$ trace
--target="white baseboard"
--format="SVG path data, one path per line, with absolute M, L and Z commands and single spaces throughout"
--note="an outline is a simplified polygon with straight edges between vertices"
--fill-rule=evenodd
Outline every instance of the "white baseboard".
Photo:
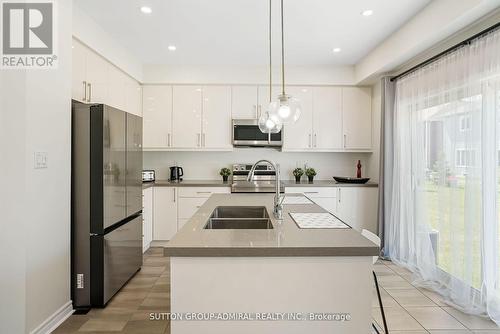
M 55 312 L 41 324 L 36 328 L 29 334 L 48 334 L 55 330 L 58 326 L 64 322 L 74 311 L 72 305 L 72 301 L 70 300 L 64 305 Z

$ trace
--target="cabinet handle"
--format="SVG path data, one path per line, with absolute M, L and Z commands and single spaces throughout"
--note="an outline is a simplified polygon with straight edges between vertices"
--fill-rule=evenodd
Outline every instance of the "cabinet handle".
M 258 117 L 257 105 L 253 105 L 253 107 L 256 120 Z
M 309 138 L 308 141 L 308 147 L 311 147 L 312 146 L 311 142 L 312 144 L 311 134 L 309 134 L 308 137 Z
M 344 134 L 344 148 L 346 148 L 347 136 L 348 135 Z
M 87 83 L 89 94 L 88 93 L 88 98 L 87 102 L 91 102 L 92 98 L 92 87 L 91 83 Z
M 262 107 L 261 105 L 258 105 L 258 114 L 257 112 L 258 116 L 257 118 L 260 118 L 261 117 L 261 113 Z
M 304 192 L 304 194 L 316 194 L 320 192 L 315 191 L 311 191 L 313 192 Z
M 87 99 L 87 82 L 85 81 L 83 81 L 84 94 L 83 101 L 85 102 Z
M 339 197 L 338 195 L 339 199 L 338 197 L 338 203 L 341 203 L 341 189 L 340 187 L 338 191 Z
M 202 146 L 205 147 L 206 143 L 206 139 L 205 134 L 204 132 L 202 135 Z
M 197 194 L 210 194 L 213 192 L 207 191 L 197 191 Z
M 315 132 L 314 137 L 313 141 L 314 139 L 314 145 L 313 143 L 314 147 L 317 147 L 317 135 Z
M 167 135 L 167 146 L 170 147 L 171 145 L 171 135 L 169 132 Z
M 175 204 L 176 200 L 176 188 L 173 188 L 173 201 Z
M 199 132 L 198 134 L 197 132 L 197 147 L 200 147 L 200 139 L 201 141 L 200 137 L 201 137 Z

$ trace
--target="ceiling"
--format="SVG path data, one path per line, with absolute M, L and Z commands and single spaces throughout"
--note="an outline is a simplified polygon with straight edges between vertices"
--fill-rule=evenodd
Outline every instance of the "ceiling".
M 74 4 L 93 19 L 118 42 L 145 64 L 192 65 L 264 65 L 268 63 L 268 0 L 75 0 Z M 356 63 L 430 2 L 430 0 L 284 0 L 286 61 L 287 65 L 351 65 Z M 279 0 L 273 0 L 273 58 L 276 63 L 279 59 Z M 152 14 L 145 14 L 140 11 L 141 6 L 150 6 Z M 365 9 L 373 10 L 373 15 L 366 17 L 360 14 Z M 168 45 L 176 45 L 177 51 L 168 51 Z M 335 53 L 331 50 L 341 47 L 341 52 Z

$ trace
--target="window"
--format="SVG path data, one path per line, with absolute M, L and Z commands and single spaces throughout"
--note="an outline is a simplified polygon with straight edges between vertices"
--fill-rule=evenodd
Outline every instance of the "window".
M 469 116 L 460 116 L 459 121 L 459 125 L 460 131 L 467 131 L 471 129 L 471 117 Z
M 475 162 L 475 152 L 472 150 L 461 149 L 457 149 L 456 152 L 456 161 L 455 166 L 458 167 L 465 167 L 474 166 Z

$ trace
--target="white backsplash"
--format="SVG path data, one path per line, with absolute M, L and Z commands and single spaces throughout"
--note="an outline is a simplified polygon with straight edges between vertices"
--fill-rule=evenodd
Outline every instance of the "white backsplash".
M 316 180 L 330 180 L 334 176 L 356 176 L 356 163 L 360 159 L 363 166 L 363 176 L 373 177 L 367 168 L 372 155 L 368 153 L 303 153 L 281 152 L 273 149 L 259 148 L 238 148 L 231 152 L 144 152 L 144 169 L 154 169 L 156 173 L 156 179 L 161 180 L 168 179 L 170 166 L 176 165 L 183 167 L 185 180 L 220 179 L 219 170 L 223 167 L 231 168 L 232 163 L 253 163 L 260 159 L 268 159 L 280 164 L 282 179 L 294 179 L 292 172 L 294 168 L 307 166 L 315 168 L 317 173 Z M 307 179 L 303 175 L 303 180 Z

